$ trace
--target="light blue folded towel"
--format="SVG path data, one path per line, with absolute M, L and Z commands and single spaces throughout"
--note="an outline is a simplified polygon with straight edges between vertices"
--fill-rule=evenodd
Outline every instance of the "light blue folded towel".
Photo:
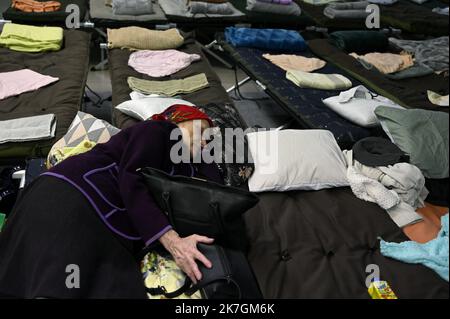
M 436 239 L 424 244 L 420 244 L 416 242 L 410 241 L 399 243 L 389 243 L 382 240 L 381 239 L 380 246 L 381 253 L 385 256 L 407 263 L 418 264 L 422 264 L 436 272 L 437 274 L 448 282 L 449 280 L 449 213 L 441 218 L 442 228 Z

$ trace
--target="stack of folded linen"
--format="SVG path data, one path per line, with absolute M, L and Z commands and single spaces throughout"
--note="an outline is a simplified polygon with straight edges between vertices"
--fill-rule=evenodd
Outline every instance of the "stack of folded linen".
M 63 40 L 63 29 L 59 27 L 40 27 L 16 24 L 12 23 L 6 23 L 0 36 L 0 45 L 16 51 L 29 52 L 59 51 L 61 49 Z
M 191 14 L 209 14 L 228 15 L 232 15 L 234 12 L 233 8 L 227 0 L 188 0 L 188 9 Z
M 332 3 L 326 6 L 324 10 L 324 15 L 331 19 L 364 19 L 370 14 L 370 10 L 368 13 L 366 10 L 370 3 L 367 1 L 359 1 L 357 2 L 336 3 Z
M 299 6 L 292 0 L 247 0 L 247 10 L 249 11 L 265 13 L 269 13 L 282 15 L 286 15 L 301 16 L 301 10 Z
M 113 14 L 118 15 L 130 15 L 134 16 L 152 14 L 154 13 L 152 0 L 106 0 L 105 5 L 112 6 Z
M 33 0 L 12 0 L 12 2 L 11 7 L 17 10 L 25 12 L 54 12 L 60 10 L 61 6 L 61 3 L 57 1 L 47 1 L 41 2 Z

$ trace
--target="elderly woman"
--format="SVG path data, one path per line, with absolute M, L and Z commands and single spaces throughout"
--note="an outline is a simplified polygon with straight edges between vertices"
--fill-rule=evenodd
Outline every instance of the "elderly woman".
M 197 177 L 223 183 L 219 170 L 215 164 L 172 163 L 169 150 L 178 142 L 185 143 L 193 157 L 195 152 L 201 152 L 201 148 L 193 145 L 206 145 L 194 132 L 194 123 L 200 123 L 202 131 L 213 125 L 207 115 L 192 106 L 175 105 L 149 121 L 145 121 L 123 130 L 112 138 L 108 143 L 98 145 L 89 152 L 67 159 L 35 180 L 22 194 L 0 237 L 0 296 L 34 298 L 146 298 L 146 293 L 136 253 L 145 247 L 159 242 L 172 256 L 181 269 L 195 282 L 202 278 L 197 261 L 209 268 L 213 266 L 197 248 L 198 243 L 212 244 L 213 240 L 199 235 L 182 238 L 172 229 L 164 212 L 159 209 L 137 170 L 143 167 L 153 167 L 171 174 Z M 182 141 L 171 140 L 170 135 L 177 127 L 182 129 Z

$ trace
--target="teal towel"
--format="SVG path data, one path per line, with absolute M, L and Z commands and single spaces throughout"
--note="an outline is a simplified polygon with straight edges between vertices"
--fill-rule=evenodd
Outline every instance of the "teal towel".
M 389 243 L 382 240 L 381 239 L 380 246 L 381 253 L 385 256 L 407 263 L 418 264 L 422 264 L 436 272 L 437 274 L 448 282 L 449 280 L 449 215 L 447 214 L 441 218 L 442 228 L 437 238 L 425 244 L 421 244 L 411 241 L 400 243 Z

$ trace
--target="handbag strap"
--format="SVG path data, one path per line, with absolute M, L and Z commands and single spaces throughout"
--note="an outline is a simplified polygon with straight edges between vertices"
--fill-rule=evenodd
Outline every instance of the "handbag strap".
M 204 282 L 200 284 L 192 285 L 190 278 L 186 278 L 185 282 L 183 286 L 177 290 L 173 292 L 167 292 L 164 286 L 159 286 L 156 288 L 150 288 L 146 287 L 146 291 L 151 295 L 155 296 L 162 295 L 169 299 L 173 299 L 185 294 L 188 296 L 192 296 L 194 294 L 198 291 L 216 282 L 225 281 L 233 285 L 238 293 L 238 299 L 241 300 L 242 298 L 242 292 L 240 287 L 238 283 L 233 279 L 229 277 L 223 277 L 212 280 L 208 282 Z
M 242 299 L 242 293 L 241 289 L 239 285 L 233 278 L 227 277 L 221 277 L 223 278 L 218 278 L 210 281 L 195 285 L 188 289 L 185 293 L 186 295 L 191 296 L 196 292 L 199 290 L 203 289 L 209 285 L 210 285 L 217 282 L 225 281 L 233 285 L 238 293 L 238 300 Z
M 192 281 L 188 278 L 187 277 L 183 286 L 177 290 L 173 292 L 167 292 L 167 291 L 164 286 L 159 286 L 156 288 L 150 288 L 146 287 L 146 291 L 151 295 L 155 296 L 162 295 L 169 299 L 173 299 L 178 297 L 190 290 L 190 289 L 192 285 Z

